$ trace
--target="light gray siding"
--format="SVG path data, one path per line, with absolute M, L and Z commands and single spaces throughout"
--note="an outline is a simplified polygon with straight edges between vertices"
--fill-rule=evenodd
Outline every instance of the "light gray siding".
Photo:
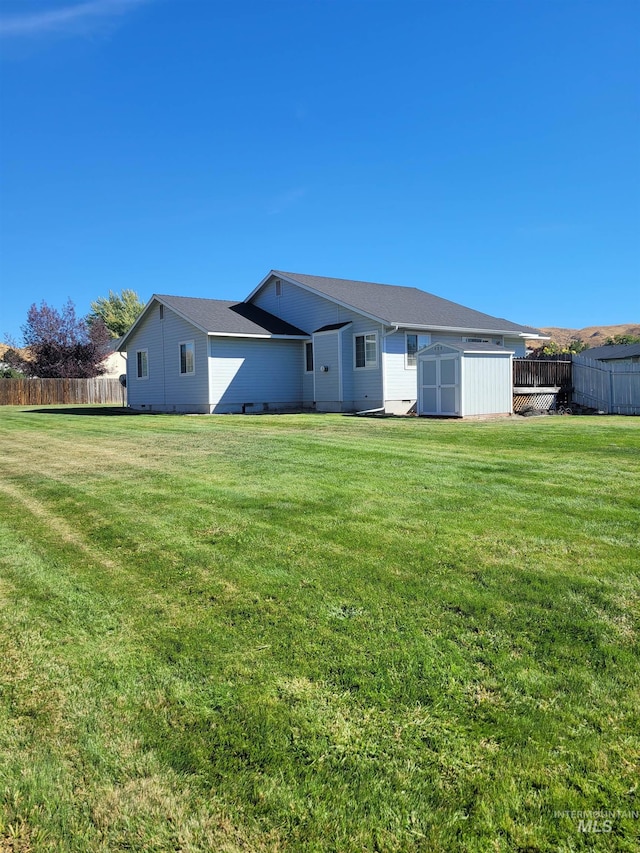
M 276 296 L 275 285 L 275 280 L 271 279 L 254 298 L 252 302 L 261 308 L 285 320 L 298 328 L 311 334 L 320 327 L 335 323 L 348 321 L 352 318 L 345 310 L 331 301 L 284 281 L 281 284 L 281 296 Z
M 276 295 L 275 281 L 273 277 L 254 298 L 253 303 L 299 328 L 312 333 L 323 326 L 338 323 L 352 323 L 352 325 L 338 332 L 341 338 L 342 392 L 340 401 L 337 386 L 332 393 L 329 388 L 333 379 L 327 375 L 320 379 L 319 368 L 322 363 L 317 352 L 317 337 L 314 355 L 315 393 L 324 397 L 336 392 L 335 408 L 344 411 L 350 411 L 382 407 L 382 357 L 381 352 L 383 327 L 375 321 L 340 306 L 331 301 L 285 281 L 281 281 L 281 296 Z M 354 353 L 354 336 L 376 331 L 378 338 L 378 358 L 376 367 L 355 368 Z M 312 382 L 307 375 L 304 380 L 305 402 L 309 399 L 306 395 L 313 392 Z M 319 380 L 326 380 L 326 391 L 320 391 Z M 321 400 L 315 402 L 329 403 L 329 399 Z
M 154 411 L 208 412 L 208 367 L 206 335 L 164 306 L 164 318 L 160 319 L 159 303 L 153 302 L 146 315 L 127 343 L 127 381 L 128 403 L 132 408 Z M 184 342 L 193 342 L 195 351 L 195 372 L 191 375 L 180 375 L 180 354 L 179 345 Z M 148 349 L 148 379 L 138 379 L 136 352 L 141 349 Z
M 384 342 L 385 398 L 385 409 L 391 413 L 397 414 L 406 413 L 416 401 L 416 367 L 406 367 L 406 340 L 405 331 L 401 330 L 386 337 Z
M 314 342 L 315 360 L 314 364 L 315 380 L 316 406 L 319 411 L 340 411 L 342 407 L 342 385 L 340 365 L 341 330 L 314 335 Z
M 383 358 L 382 353 L 384 326 L 376 323 L 365 317 L 354 315 L 353 324 L 348 331 L 345 349 L 345 364 L 350 365 L 349 375 L 352 382 L 352 391 L 349 401 L 345 398 L 345 410 L 362 410 L 378 408 L 383 406 L 382 375 L 382 368 Z M 355 368 L 355 339 L 358 335 L 367 334 L 373 332 L 377 333 L 377 363 L 375 367 Z
M 462 355 L 460 376 L 461 390 L 461 416 L 511 413 L 513 409 L 512 370 L 512 361 L 509 356 L 500 354 L 483 354 L 467 353 Z
M 303 400 L 304 342 L 273 339 L 230 338 L 211 336 L 209 346 L 210 411 L 218 413 L 248 412 L 302 408 Z
M 526 357 L 526 341 L 520 338 L 512 338 L 504 337 L 504 343 L 505 349 L 509 350 L 514 352 L 514 357 Z

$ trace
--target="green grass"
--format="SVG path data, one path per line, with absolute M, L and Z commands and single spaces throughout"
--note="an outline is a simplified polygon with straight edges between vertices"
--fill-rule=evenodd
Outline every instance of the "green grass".
M 640 566 L 640 419 L 607 417 L 465 422 L 360 419 L 328 415 L 243 417 L 99 416 L 0 408 L 0 838 L 3 851 L 478 851 L 637 850 L 640 842 L 639 751 L 638 570 Z M 578 819 L 603 818 L 565 812 L 615 812 L 608 833 L 585 832 Z

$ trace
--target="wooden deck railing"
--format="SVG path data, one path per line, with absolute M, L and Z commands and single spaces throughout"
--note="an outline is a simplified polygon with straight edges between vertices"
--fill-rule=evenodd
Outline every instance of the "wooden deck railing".
M 571 360 L 513 358 L 513 387 L 558 387 L 564 390 L 570 389 L 572 385 L 572 365 Z

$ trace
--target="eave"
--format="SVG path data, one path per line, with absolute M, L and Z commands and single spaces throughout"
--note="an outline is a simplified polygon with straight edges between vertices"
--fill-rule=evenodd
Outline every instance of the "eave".
M 400 329 L 405 329 L 427 331 L 433 331 L 459 334 L 480 335 L 499 335 L 511 337 L 517 337 L 528 340 L 550 340 L 549 336 L 544 336 L 534 332 L 525 332 L 513 330 L 495 329 L 487 329 L 475 327 L 443 326 L 430 324 L 428 325 L 405 322 L 394 322 L 387 325 Z

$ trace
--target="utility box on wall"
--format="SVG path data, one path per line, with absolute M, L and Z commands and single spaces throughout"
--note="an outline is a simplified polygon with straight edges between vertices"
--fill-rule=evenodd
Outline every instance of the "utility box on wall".
M 422 416 L 461 417 L 484 415 L 511 414 L 513 410 L 513 395 L 512 360 L 514 353 L 497 345 L 486 343 L 435 342 L 419 350 L 417 354 L 417 413 Z

